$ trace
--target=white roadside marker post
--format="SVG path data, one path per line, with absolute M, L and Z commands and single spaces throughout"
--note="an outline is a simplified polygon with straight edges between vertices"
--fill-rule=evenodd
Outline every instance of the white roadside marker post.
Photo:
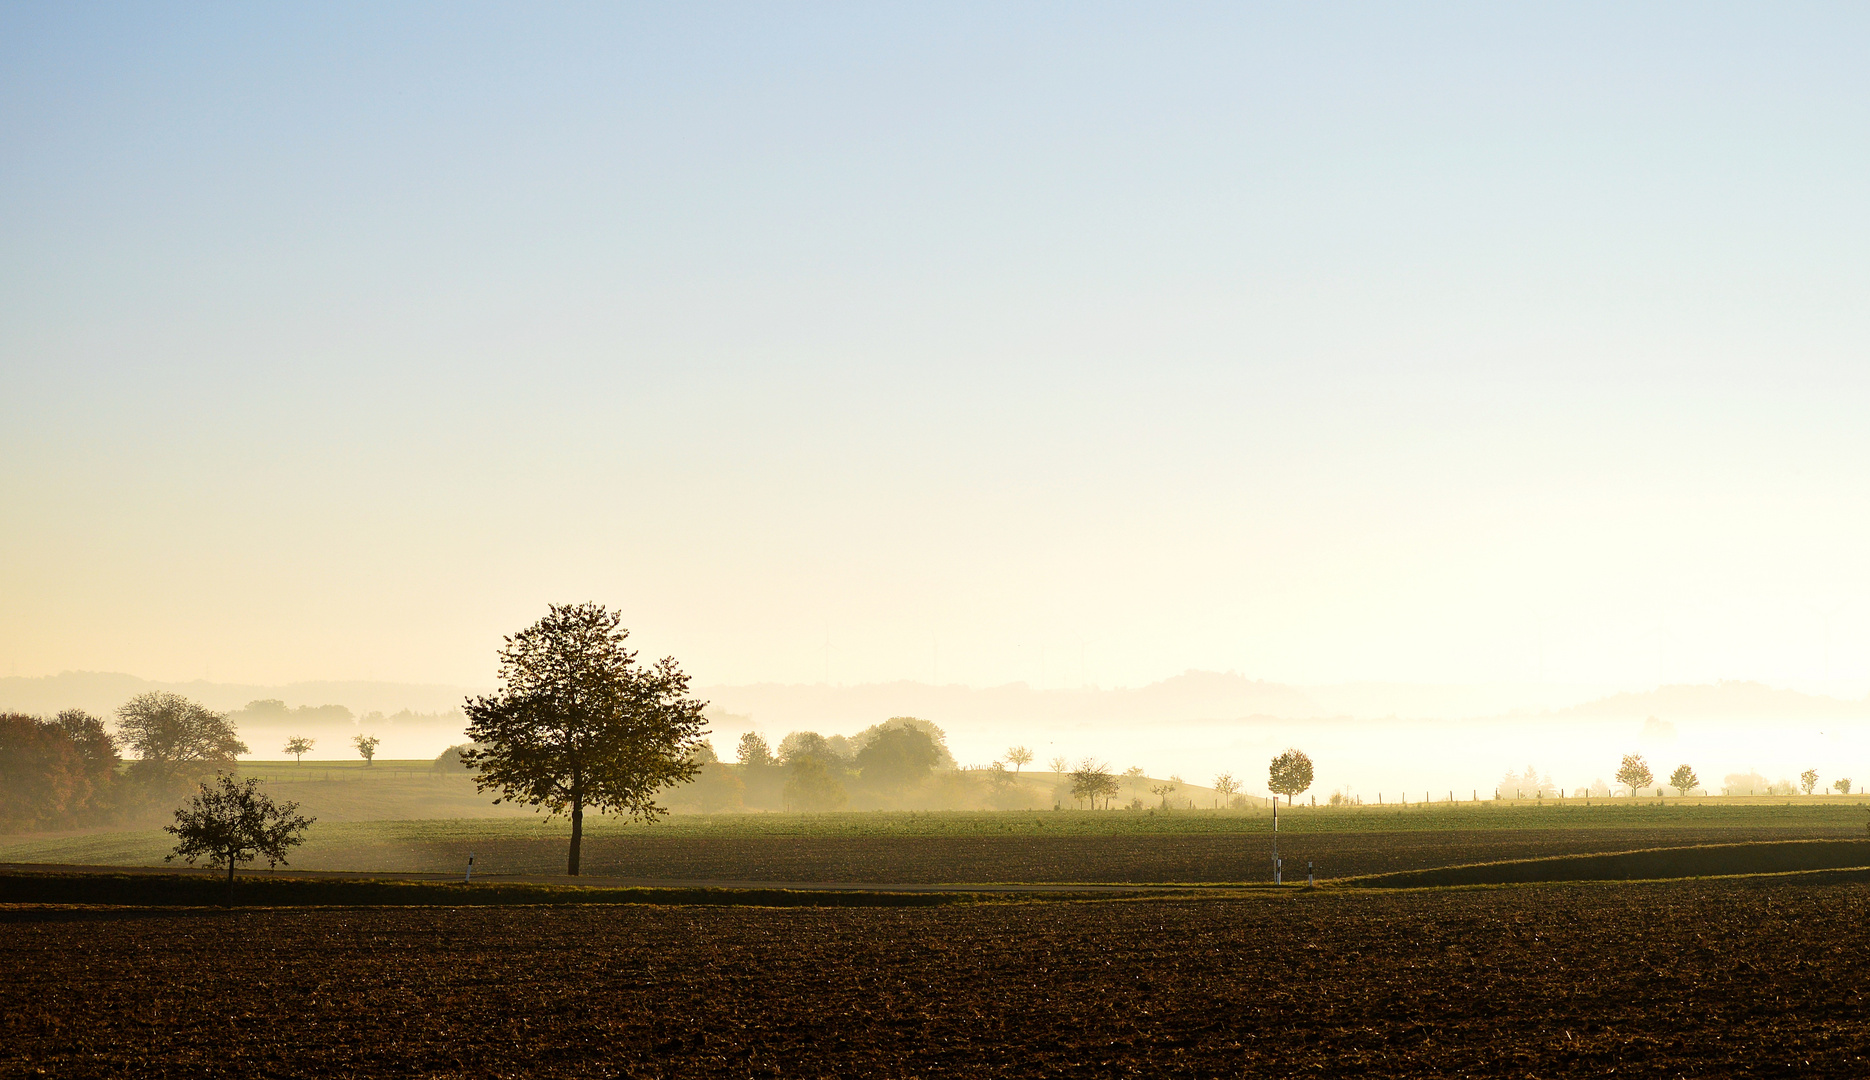
M 468 855 L 466 874 L 464 878 L 464 883 L 471 883 L 471 879 L 474 863 L 474 854 L 470 852 Z

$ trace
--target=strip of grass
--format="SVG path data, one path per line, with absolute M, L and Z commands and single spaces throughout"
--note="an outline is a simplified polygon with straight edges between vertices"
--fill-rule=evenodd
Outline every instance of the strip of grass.
M 1775 830 L 1805 836 L 1865 835 L 1870 808 L 1857 799 L 1809 800 L 1686 800 L 1552 804 L 1446 803 L 1408 808 L 1300 808 L 1280 813 L 1280 834 L 1291 837 L 1349 833 L 1607 829 Z M 586 820 L 587 837 L 790 839 L 1221 836 L 1266 836 L 1272 825 L 1264 811 L 1095 812 L 1091 811 L 963 811 L 959 812 L 859 812 L 820 814 L 748 814 L 670 817 L 649 826 L 595 814 Z M 319 822 L 294 865 L 387 869 L 401 864 L 383 854 L 423 845 L 447 845 L 465 851 L 502 842 L 568 839 L 568 823 L 541 815 L 500 818 L 457 818 Z M 146 829 L 0 838 L 0 863 L 68 863 L 92 865 L 156 865 L 171 848 L 174 839 L 155 827 Z
M 277 907 L 290 906 L 431 906 L 617 904 L 812 907 L 923 907 L 1009 899 L 1005 894 L 950 892 L 826 891 L 774 889 L 645 888 L 505 883 L 413 882 L 366 879 L 325 879 L 237 877 L 230 890 L 225 878 L 210 875 L 106 874 L 15 872 L 0 875 L 0 904 L 67 904 L 147 907 L 198 906 Z M 1057 898 L 1071 898 L 1071 894 L 1049 894 Z
M 1473 864 L 1339 879 L 1329 883 L 1333 887 L 1378 888 L 1418 888 L 1572 881 L 1649 880 L 1763 874 L 1870 867 L 1870 840 L 1796 840 L 1658 848 L 1600 854 L 1563 856 Z

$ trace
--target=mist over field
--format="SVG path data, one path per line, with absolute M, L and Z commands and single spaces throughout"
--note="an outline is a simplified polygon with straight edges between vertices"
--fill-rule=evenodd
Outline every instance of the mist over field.
M 1656 788 L 1678 763 L 1692 764 L 1705 791 L 1720 793 L 1728 775 L 1759 776 L 1758 794 L 1791 789 L 1802 771 L 1816 769 L 1826 790 L 1839 777 L 1870 779 L 1870 700 L 1845 700 L 1743 681 L 1663 688 L 1592 696 L 1592 688 L 1527 686 L 1281 685 L 1223 673 L 1192 672 L 1133 689 L 1040 690 L 1021 685 L 982 689 L 903 682 L 850 686 L 763 684 L 698 688 L 709 703 L 710 741 L 728 762 L 741 735 L 756 732 L 775 748 L 792 731 L 846 736 L 892 717 L 915 716 L 939 725 L 959 766 L 981 768 L 1003 761 L 1010 746 L 1027 745 L 1036 758 L 1024 771 L 1045 773 L 1056 756 L 1076 765 L 1087 756 L 1121 771 L 1135 765 L 1153 777 L 1179 776 L 1203 789 L 1222 771 L 1244 779 L 1248 792 L 1264 795 L 1266 763 L 1287 747 L 1303 748 L 1318 765 L 1312 794 L 1322 799 L 1335 792 L 1369 801 L 1491 797 L 1507 774 L 1523 777 L 1529 766 L 1541 780 L 1573 793 L 1599 784 L 1622 790 L 1613 777 L 1623 754 L 1641 753 L 1656 772 Z M 157 688 L 184 693 L 228 714 L 256 760 L 280 760 L 285 740 L 298 735 L 315 739 L 308 761 L 356 761 L 353 735 L 376 735 L 385 759 L 429 759 L 465 739 L 464 697 L 485 689 L 372 683 L 317 683 L 276 686 L 204 683 L 161 684 L 122 675 L 67 673 L 53 677 L 0 679 L 0 710 L 49 715 L 73 704 L 107 716 L 133 694 Z

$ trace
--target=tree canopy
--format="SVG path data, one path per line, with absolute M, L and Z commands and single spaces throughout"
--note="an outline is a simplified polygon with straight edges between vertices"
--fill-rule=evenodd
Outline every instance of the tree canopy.
M 499 690 L 467 701 L 468 735 L 478 746 L 463 753 L 481 791 L 499 790 L 497 802 L 516 802 L 570 815 L 572 827 L 567 873 L 579 874 L 583 813 L 587 805 L 651 822 L 668 811 L 655 801 L 660 788 L 692 780 L 700 767 L 692 755 L 705 729 L 704 702 L 688 697 L 689 679 L 672 657 L 647 665 L 638 665 L 635 652 L 624 647 L 629 631 L 620 627 L 621 614 L 591 603 L 551 606 L 543 619 L 505 639 L 499 654 Z
M 1677 767 L 1669 778 L 1669 784 L 1677 790 L 1679 795 L 1684 797 L 1699 784 L 1699 779 L 1692 767 L 1686 764 L 1682 764 Z
M 758 733 L 749 731 L 743 734 L 737 743 L 737 760 L 742 766 L 763 767 L 773 765 L 776 761 L 766 740 Z
M 127 744 L 149 768 L 172 774 L 192 764 L 231 762 L 237 755 L 250 752 L 248 746 L 239 739 L 226 717 L 176 693 L 155 690 L 135 696 L 117 710 L 119 728 Z
M 1630 754 L 1625 756 L 1614 778 L 1621 784 L 1629 788 L 1633 798 L 1641 789 L 1653 785 L 1653 774 L 1641 754 Z
M 942 751 L 924 729 L 906 724 L 893 724 L 884 727 L 868 740 L 856 754 L 855 763 L 865 784 L 881 788 L 902 789 L 911 787 L 923 781 L 942 760 Z
M 1308 755 L 1296 749 L 1289 748 L 1272 760 L 1269 766 L 1268 790 L 1287 796 L 1289 805 L 1293 796 L 1309 789 L 1314 780 L 1314 766 Z

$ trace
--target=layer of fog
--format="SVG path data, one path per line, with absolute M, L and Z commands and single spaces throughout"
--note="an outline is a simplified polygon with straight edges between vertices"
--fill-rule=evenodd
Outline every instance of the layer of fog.
M 1033 750 L 1035 771 L 1057 757 L 1098 762 L 1204 785 L 1224 771 L 1263 793 L 1267 761 L 1287 746 L 1303 748 L 1317 764 L 1313 795 L 1342 791 L 1367 801 L 1488 797 L 1505 774 L 1531 770 L 1569 792 L 1614 779 L 1623 754 L 1644 754 L 1659 787 L 1679 763 L 1694 767 L 1704 788 L 1718 792 L 1728 774 L 1758 773 L 1770 784 L 1815 768 L 1824 789 L 1841 776 L 1870 783 L 1870 702 L 1841 700 L 1741 682 L 1590 697 L 1602 688 L 1447 687 L 1382 684 L 1295 688 L 1226 674 L 1193 672 L 1137 689 L 1036 690 L 1022 685 L 984 689 L 905 682 L 859 686 L 773 685 L 701 688 L 698 693 L 711 701 L 711 742 L 728 762 L 741 733 L 757 730 L 774 746 L 792 730 L 846 736 L 894 715 L 914 715 L 939 724 L 961 765 L 989 765 L 1017 744 Z M 464 739 L 465 718 L 458 708 L 472 688 L 330 683 L 275 687 L 204 683 L 160 684 L 121 675 L 71 673 L 43 679 L 0 678 L 0 709 L 48 715 L 74 705 L 108 717 L 126 698 L 149 689 L 171 689 L 228 713 L 255 760 L 280 760 L 287 739 L 300 735 L 316 741 L 307 761 L 358 760 L 352 737 L 374 735 L 379 759 L 428 759 Z

